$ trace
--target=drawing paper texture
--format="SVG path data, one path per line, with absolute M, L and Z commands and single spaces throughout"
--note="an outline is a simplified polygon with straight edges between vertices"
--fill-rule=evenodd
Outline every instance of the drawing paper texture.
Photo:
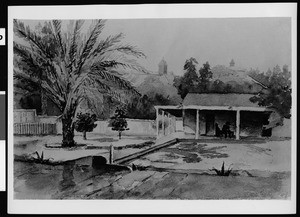
M 9 211 L 17 213 L 227 213 L 289 213 L 295 210 L 295 111 L 296 99 L 292 90 L 296 90 L 295 37 L 295 13 L 294 4 L 247 4 L 219 5 L 202 4 L 196 5 L 153 5 L 109 6 L 35 7 L 38 14 L 32 15 L 27 7 L 9 7 L 9 135 L 11 139 L 9 147 Z M 60 209 L 40 209 L 47 204 Z M 29 210 L 26 204 L 36 206 L 37 210 Z

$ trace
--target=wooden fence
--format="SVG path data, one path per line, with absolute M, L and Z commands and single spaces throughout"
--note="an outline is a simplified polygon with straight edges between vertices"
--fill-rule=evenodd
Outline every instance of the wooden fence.
M 57 133 L 56 130 L 56 124 L 46 123 L 14 123 L 14 134 L 19 135 L 52 135 Z

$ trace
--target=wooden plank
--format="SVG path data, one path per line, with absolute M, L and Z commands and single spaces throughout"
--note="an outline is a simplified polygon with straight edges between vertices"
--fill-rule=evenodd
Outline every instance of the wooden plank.
M 115 160 L 114 163 L 116 164 L 120 164 L 129 163 L 129 162 L 139 158 L 143 156 L 154 152 L 162 148 L 170 146 L 178 142 L 178 139 L 173 139 L 161 144 L 157 145 L 145 150 L 135 153 L 132 154 Z

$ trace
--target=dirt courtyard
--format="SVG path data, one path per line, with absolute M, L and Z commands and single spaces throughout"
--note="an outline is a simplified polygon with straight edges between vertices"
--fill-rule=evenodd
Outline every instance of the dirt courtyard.
M 268 141 L 250 144 L 246 143 L 242 144 L 226 142 L 222 143 L 206 142 L 181 142 L 162 149 L 131 162 L 127 165 L 138 167 L 133 171 L 105 171 L 92 168 L 90 162 L 74 161 L 64 165 L 54 166 L 20 162 L 14 162 L 14 181 L 15 199 L 192 199 L 289 199 L 291 195 L 291 143 L 289 139 L 282 141 Z M 232 168 L 232 174 L 227 177 L 217 176 L 215 172 L 210 169 L 214 168 L 220 169 L 222 162 L 225 162 L 225 169 Z

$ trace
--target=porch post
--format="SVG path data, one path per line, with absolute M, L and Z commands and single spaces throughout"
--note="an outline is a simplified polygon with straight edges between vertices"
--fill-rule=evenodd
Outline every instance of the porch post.
M 159 133 L 159 108 L 156 108 L 156 135 L 158 139 Z
M 199 109 L 197 109 L 196 112 L 196 137 L 194 138 L 199 139 Z
M 168 113 L 167 117 L 168 115 L 168 134 L 171 134 L 171 128 L 170 123 L 171 125 L 170 117 L 170 113 Z
M 186 110 L 182 109 L 182 123 L 183 127 L 182 125 L 183 132 L 185 132 L 184 125 L 184 123 L 185 111 Z
M 237 112 L 236 115 L 236 140 L 239 140 L 240 138 L 240 110 L 235 111 Z
M 162 127 L 163 135 L 165 135 L 165 127 L 164 123 L 165 117 L 164 118 L 165 114 L 164 113 L 166 112 L 162 111 Z

